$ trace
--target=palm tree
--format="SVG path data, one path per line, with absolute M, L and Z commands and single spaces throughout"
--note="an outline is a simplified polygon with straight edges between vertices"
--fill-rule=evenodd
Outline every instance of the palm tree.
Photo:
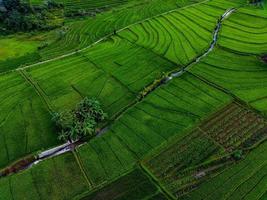
M 52 119 L 59 130 L 59 139 L 65 141 L 69 141 L 71 142 L 76 141 L 84 137 L 88 137 L 91 138 L 95 135 L 97 123 L 103 121 L 107 116 L 102 109 L 100 104 L 95 98 L 89 99 L 90 98 L 85 98 L 78 104 L 74 110 L 60 113 L 52 113 Z

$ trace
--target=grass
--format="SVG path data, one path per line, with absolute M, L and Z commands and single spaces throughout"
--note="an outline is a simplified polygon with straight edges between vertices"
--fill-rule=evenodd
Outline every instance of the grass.
M 23 40 L 21 40 L 17 38 L 4 38 L 0 40 L 0 47 L 1 45 L 0 52 L 0 61 L 1 61 L 12 58 L 22 56 L 28 53 L 32 53 L 32 52 L 36 51 L 39 44 L 39 42 L 37 41 L 28 40 L 28 41 L 21 39 Z

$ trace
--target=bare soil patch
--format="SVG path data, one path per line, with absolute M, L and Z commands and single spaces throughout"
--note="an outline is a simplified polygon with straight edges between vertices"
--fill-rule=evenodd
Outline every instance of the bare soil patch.
M 260 58 L 263 60 L 266 64 L 267 62 L 267 55 L 265 55 Z

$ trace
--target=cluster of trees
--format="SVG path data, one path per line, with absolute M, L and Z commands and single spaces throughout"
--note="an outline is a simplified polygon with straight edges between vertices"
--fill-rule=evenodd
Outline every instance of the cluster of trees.
M 3 8 L 0 12 L 0 20 L 7 30 L 18 31 L 46 30 L 54 28 L 62 25 L 64 17 L 64 9 L 63 5 L 52 0 L 47 1 L 43 4 L 38 6 L 31 6 L 28 2 L 19 0 L 2 0 L 2 4 Z
M 65 141 L 76 141 L 82 138 L 87 137 L 91 138 L 95 136 L 97 124 L 101 122 L 106 119 L 107 115 L 102 109 L 100 103 L 96 99 L 92 98 L 85 98 L 78 104 L 74 110 L 64 112 L 60 113 L 53 113 L 52 121 L 54 121 L 58 130 L 59 135 L 59 139 Z
M 248 0 L 249 3 L 261 3 L 263 1 L 261 0 Z

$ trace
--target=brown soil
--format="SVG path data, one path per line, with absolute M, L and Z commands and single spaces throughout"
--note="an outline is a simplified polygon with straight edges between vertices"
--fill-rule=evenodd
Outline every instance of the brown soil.
M 267 63 L 267 55 L 263 55 L 265 56 L 262 56 L 262 60 L 266 63 Z
M 5 176 L 15 173 L 24 169 L 36 160 L 37 159 L 33 156 L 30 156 L 26 157 L 18 161 L 17 161 L 11 165 L 7 167 L 2 170 L 0 170 L 0 177 L 3 176 Z

